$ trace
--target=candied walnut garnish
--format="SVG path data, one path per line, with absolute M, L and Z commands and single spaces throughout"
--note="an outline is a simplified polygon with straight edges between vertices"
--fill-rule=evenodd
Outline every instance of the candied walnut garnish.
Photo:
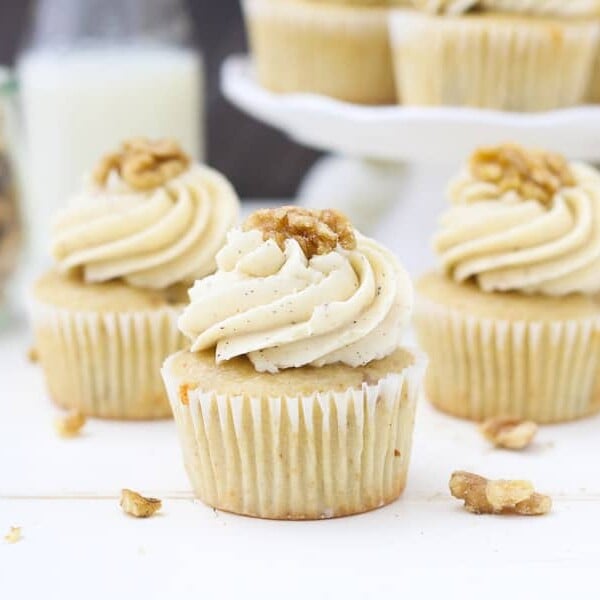
M 529 150 L 514 144 L 505 144 L 500 146 L 479 148 L 471 157 L 470 162 L 471 173 L 476 179 L 486 182 L 495 184 L 501 192 L 516 191 L 524 200 L 533 199 L 546 206 L 551 203 L 555 195 L 561 188 L 573 186 L 575 181 L 567 161 L 559 154 L 538 150 Z
M 118 151 L 107 155 L 99 162 L 93 173 L 93 179 L 96 184 L 101 186 L 105 184 L 111 172 L 116 171 L 125 182 L 135 189 L 142 190 L 150 190 L 163 184 L 182 173 L 189 167 L 190 158 L 182 149 L 176 141 L 167 139 L 155 141 L 151 141 L 144 138 L 137 138 L 124 142 Z
M 162 501 L 155 498 L 145 497 L 138 493 L 129 489 L 122 489 L 121 493 L 120 504 L 124 512 L 137 518 L 147 518 L 153 516 L 162 506 Z
M 22 528 L 20 527 L 11 526 L 8 532 L 4 537 L 6 542 L 12 544 L 19 542 L 22 538 Z
M 64 438 L 70 438 L 78 435 L 86 422 L 85 416 L 77 410 L 72 410 L 67 414 L 56 419 L 55 422 L 55 428 L 58 435 Z
M 338 245 L 347 250 L 356 249 L 356 239 L 353 227 L 348 219 L 341 213 L 332 209 L 320 210 L 286 206 L 281 208 L 259 210 L 248 217 L 243 226 L 244 231 L 255 229 L 261 231 L 265 240 L 272 239 L 283 249 L 286 239 L 295 239 L 301 247 L 307 258 L 317 255 L 327 254 L 335 249 Z
M 487 420 L 480 425 L 480 431 L 485 437 L 497 447 L 515 450 L 520 450 L 525 448 L 530 445 L 537 433 L 538 429 L 537 424 L 531 421 L 525 421 L 508 417 L 494 417 Z
M 535 516 L 547 514 L 551 509 L 552 503 L 549 497 L 535 492 L 533 485 L 529 481 L 513 480 L 490 480 L 475 474 L 463 471 L 457 471 L 452 474 L 449 485 L 452 496 L 463 501 L 465 508 L 470 512 L 477 514 L 514 514 L 528 516 Z

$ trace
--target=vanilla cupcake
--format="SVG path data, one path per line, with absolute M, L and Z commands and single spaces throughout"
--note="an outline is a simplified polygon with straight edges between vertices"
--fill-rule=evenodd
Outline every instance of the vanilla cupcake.
M 585 6 L 592 12 L 591 2 L 577 3 L 580 10 L 569 9 L 569 3 L 498 1 L 479 2 L 455 0 L 446 2 L 432 0 L 416 1 L 423 12 L 396 11 L 391 20 L 391 32 L 396 80 L 402 104 L 433 106 L 445 105 L 468 106 L 511 111 L 541 111 L 581 104 L 585 100 L 600 39 L 600 24 L 584 11 Z
M 215 508 L 246 515 L 278 519 L 318 519 L 364 512 L 395 500 L 405 487 L 411 444 L 415 407 L 423 370 L 423 358 L 401 346 L 401 337 L 412 311 L 412 285 L 393 255 L 377 243 L 357 233 L 340 213 L 286 207 L 252 214 L 242 229 L 233 230 L 217 258 L 218 272 L 196 283 L 190 292 L 190 303 L 180 319 L 180 329 L 191 339 L 191 350 L 178 353 L 166 360 L 163 375 L 177 424 L 186 468 L 196 496 Z
M 237 221 L 238 199 L 231 185 L 218 173 L 202 165 L 194 165 L 175 142 L 135 140 L 125 143 L 119 151 L 103 159 L 83 189 L 56 219 L 52 234 L 52 253 L 56 266 L 34 284 L 31 312 L 36 347 L 52 399 L 61 407 L 78 410 L 87 415 L 110 418 L 143 419 L 168 417 L 171 413 L 160 376 L 160 368 L 165 357 L 187 345 L 177 326 L 177 320 L 186 301 L 186 289 L 195 280 L 213 272 L 216 268 L 215 255 L 225 242 L 227 230 Z
M 568 163 L 558 155 L 508 145 L 476 151 L 465 170 L 449 185 L 451 208 L 442 218 L 434 243 L 442 271 L 428 274 L 417 283 L 418 302 L 415 320 L 419 341 L 431 360 L 426 382 L 427 394 L 435 406 L 451 414 L 476 420 L 503 415 L 549 423 L 576 419 L 600 410 L 600 174 L 588 164 Z
M 316 93 L 359 104 L 392 104 L 396 102 L 396 95 L 388 30 L 388 15 L 390 5 L 404 4 L 403 0 L 242 0 L 250 45 L 259 82 L 267 89 L 284 93 L 297 92 Z

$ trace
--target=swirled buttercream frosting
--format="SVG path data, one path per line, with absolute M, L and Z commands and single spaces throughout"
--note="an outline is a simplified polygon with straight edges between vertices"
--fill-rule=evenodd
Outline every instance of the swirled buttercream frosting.
M 420 10 L 434 14 L 456 15 L 476 10 L 489 12 L 570 17 L 594 16 L 600 13 L 600 0 L 412 0 L 413 5 Z
M 475 280 L 482 290 L 489 292 L 516 291 L 525 293 L 558 296 L 574 293 L 594 294 L 600 292 L 600 173 L 584 163 L 569 163 L 561 156 L 547 152 L 531 150 L 508 144 L 498 147 L 481 149 L 472 156 L 469 164 L 449 185 L 449 196 L 452 206 L 442 217 L 439 231 L 434 239 L 434 247 L 444 271 L 458 282 Z
M 190 292 L 190 303 L 180 318 L 179 327 L 192 341 L 192 352 L 215 348 L 217 363 L 245 354 L 258 371 L 276 372 L 281 369 L 310 365 L 317 366 L 339 362 L 355 367 L 389 355 L 399 347 L 402 333 L 412 311 L 412 285 L 408 276 L 391 253 L 376 242 L 359 234 L 339 212 L 327 210 L 322 211 L 285 207 L 278 209 L 260 211 L 251 216 L 241 228 L 230 231 L 226 244 L 217 256 L 217 272 L 196 282 Z
M 54 223 L 51 252 L 61 272 L 81 269 L 86 282 L 102 282 L 119 278 L 134 286 L 159 289 L 178 283 L 190 283 L 213 272 L 216 267 L 215 255 L 225 242 L 227 232 L 237 221 L 239 201 L 232 187 L 224 177 L 208 167 L 192 164 L 174 142 L 149 142 L 144 139 L 125 143 L 120 152 L 105 157 L 97 167 L 91 179 L 58 216 Z

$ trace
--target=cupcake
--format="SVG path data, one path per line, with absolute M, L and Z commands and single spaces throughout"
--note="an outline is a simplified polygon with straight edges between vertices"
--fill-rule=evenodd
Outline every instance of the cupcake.
M 412 311 L 412 288 L 410 280 L 393 255 L 377 243 L 359 234 L 339 212 L 286 207 L 254 213 L 241 228 L 233 230 L 217 258 L 217 273 L 195 283 L 190 292 L 190 303 L 179 320 L 180 329 L 191 339 L 191 349 L 168 357 L 162 371 L 179 433 L 185 465 L 196 496 L 215 508 L 240 514 L 273 519 L 319 519 L 365 512 L 397 499 L 405 486 L 410 453 L 415 407 L 423 371 L 423 358 L 401 346 L 401 337 Z
M 431 359 L 425 387 L 433 405 L 452 415 L 478 420 L 501 415 L 547 423 L 571 420 L 598 412 L 600 403 L 600 174 L 589 165 L 568 162 L 557 154 L 508 145 L 475 151 L 468 165 L 449 186 L 451 207 L 443 217 L 433 244 L 442 269 L 425 275 L 417 284 L 418 301 L 415 322 L 420 343 Z
M 579 17 L 566 18 L 562 5 L 571 3 L 533 3 L 546 9 L 531 15 L 532 2 L 491 1 L 487 2 L 451 1 L 432 1 L 417 2 L 423 11 L 397 11 L 391 18 L 391 32 L 396 80 L 402 103 L 410 105 L 437 106 L 441 105 L 466 106 L 513 111 L 542 111 L 584 103 L 599 43 L 600 23 L 575 11 L 568 12 Z M 426 14 L 429 10 L 443 14 Z
M 84 186 L 54 222 L 51 252 L 56 266 L 34 283 L 31 311 L 36 347 L 51 397 L 61 407 L 78 410 L 86 415 L 122 419 L 148 419 L 171 416 L 170 408 L 160 376 L 160 368 L 166 356 L 186 346 L 186 341 L 177 328 L 177 320 L 186 301 L 186 289 L 195 280 L 213 272 L 216 267 L 215 256 L 226 240 L 226 233 L 237 221 L 238 200 L 232 187 L 220 174 L 202 165 L 194 165 L 174 141 L 152 142 L 140 139 L 124 143 L 120 150 L 104 158 Z
M 392 104 L 396 102 L 396 96 L 388 31 L 388 14 L 390 5 L 403 4 L 403 0 L 242 0 L 250 45 L 259 83 L 269 90 L 282 93 L 301 92 L 320 94 L 358 104 Z

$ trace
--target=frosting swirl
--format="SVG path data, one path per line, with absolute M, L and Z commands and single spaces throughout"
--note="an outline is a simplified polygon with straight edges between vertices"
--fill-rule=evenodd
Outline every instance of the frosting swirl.
M 502 180 L 484 180 L 475 176 L 473 166 L 466 168 L 449 186 L 449 196 L 453 206 L 442 216 L 440 230 L 434 239 L 434 246 L 443 268 L 455 281 L 463 282 L 473 277 L 483 291 L 516 291 L 558 296 L 574 293 L 594 294 L 600 292 L 600 174 L 587 164 L 569 164 L 569 177 L 556 189 L 547 203 L 527 193 L 528 187 L 504 186 Z
M 189 283 L 214 271 L 216 266 L 215 255 L 225 242 L 227 231 L 236 223 L 239 203 L 234 190 L 227 180 L 216 171 L 200 165 L 195 165 L 153 189 L 135 189 L 116 172 L 111 173 L 103 185 L 90 183 L 57 218 L 53 226 L 52 254 L 61 272 L 81 268 L 86 282 L 101 282 L 120 278 L 132 285 L 145 288 L 164 288 L 176 283 Z
M 596 15 L 600 13 L 600 0 L 594 0 L 462 0 L 412 0 L 415 7 L 426 12 L 434 14 L 447 14 L 452 15 L 461 14 L 476 9 L 488 11 L 524 14 L 575 17 Z
M 227 243 L 217 256 L 217 273 L 195 283 L 190 292 L 191 302 L 179 319 L 180 330 L 192 340 L 192 352 L 216 347 L 216 361 L 220 362 L 245 354 L 258 371 L 276 372 L 280 369 L 310 365 L 319 366 L 339 362 L 355 367 L 389 355 L 399 347 L 403 326 L 407 324 L 412 308 L 412 286 L 409 278 L 392 254 L 374 241 L 356 233 L 356 246 L 350 250 L 339 245 L 333 250 L 307 257 L 297 238 L 289 237 L 281 245 L 258 229 L 235 229 L 229 233 Z

